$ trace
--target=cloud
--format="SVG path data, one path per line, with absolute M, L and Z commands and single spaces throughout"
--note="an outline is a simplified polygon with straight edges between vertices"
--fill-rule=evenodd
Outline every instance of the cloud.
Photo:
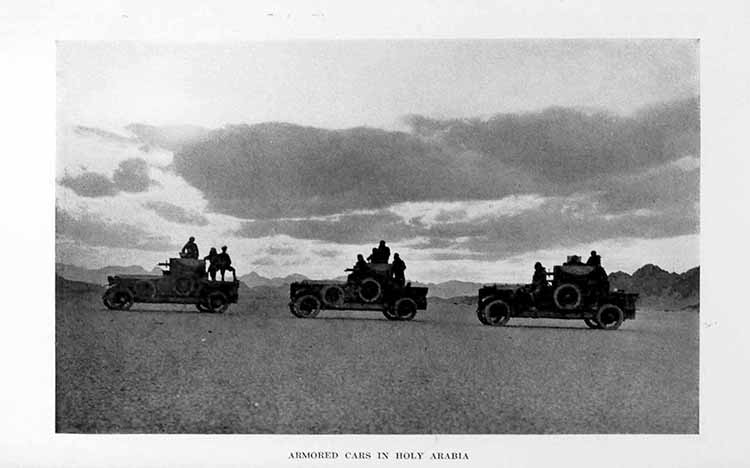
M 84 172 L 78 175 L 72 176 L 66 174 L 59 180 L 60 185 L 70 188 L 78 195 L 85 197 L 95 197 L 114 196 L 117 192 L 115 185 L 106 175 L 94 172 Z
M 149 187 L 158 184 L 150 178 L 148 164 L 143 158 L 130 158 L 120 162 L 113 174 L 112 179 L 101 173 L 86 171 L 76 176 L 72 176 L 66 173 L 59 182 L 62 186 L 70 188 L 78 195 L 91 198 L 113 196 L 122 191 L 134 193 L 147 191 Z
M 163 201 L 150 201 L 143 204 L 143 206 L 155 212 L 164 219 L 177 223 L 190 225 L 205 226 L 209 224 L 208 219 L 200 213 Z
M 141 158 L 131 158 L 122 161 L 114 172 L 113 177 L 113 182 L 118 189 L 127 192 L 142 192 L 147 191 L 149 187 L 155 183 L 149 176 L 149 170 L 147 162 Z
M 67 239 L 94 246 L 135 249 L 155 251 L 166 251 L 179 248 L 165 236 L 153 234 L 139 227 L 119 222 L 107 222 L 87 212 L 75 216 L 66 211 L 56 207 L 56 236 L 62 239 Z
M 630 117 L 622 117 L 602 112 L 588 112 L 567 108 L 552 108 L 539 112 L 519 114 L 500 114 L 488 119 L 439 120 L 417 115 L 408 117 L 407 122 L 415 133 L 458 150 L 472 150 L 558 185 L 585 183 L 596 176 L 625 174 L 664 164 L 690 154 L 699 155 L 699 137 L 700 127 L 698 98 L 661 104 L 647 108 Z
M 287 124 L 272 123 L 249 126 L 233 126 L 212 132 L 209 137 L 175 154 L 174 167 L 188 182 L 203 192 L 213 210 L 243 218 L 273 218 L 333 214 L 350 210 L 379 209 L 404 201 L 479 199 L 493 199 L 529 190 L 532 178 L 476 153 L 455 154 L 413 135 L 367 128 L 343 130 L 326 130 Z

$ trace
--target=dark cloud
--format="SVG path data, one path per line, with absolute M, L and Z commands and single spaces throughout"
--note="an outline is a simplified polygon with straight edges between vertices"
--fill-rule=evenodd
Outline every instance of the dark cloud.
M 59 182 L 63 186 L 70 188 L 77 194 L 84 197 L 94 197 L 115 196 L 119 191 L 134 192 L 140 192 L 147 191 L 151 185 L 158 184 L 149 177 L 149 168 L 147 162 L 140 158 L 131 158 L 122 161 L 114 172 L 112 179 L 101 173 L 87 171 L 75 176 L 70 176 L 67 172 Z
M 262 124 L 251 126 L 234 126 L 213 132 L 207 140 L 186 147 L 175 155 L 174 167 L 188 182 L 204 192 L 215 211 L 247 218 L 268 218 L 332 214 L 357 208 L 366 209 L 381 208 L 407 200 L 437 200 L 497 198 L 514 193 L 529 191 L 532 178 L 489 158 L 476 153 L 455 154 L 410 134 L 365 128 L 334 131 L 284 124 Z
M 105 175 L 94 172 L 84 172 L 76 176 L 71 176 L 66 173 L 60 181 L 60 185 L 70 188 L 78 195 L 85 197 L 97 197 L 112 196 L 116 194 L 117 190 L 114 183 Z
M 127 192 L 143 192 L 148 190 L 155 182 L 150 179 L 149 172 L 149 168 L 147 162 L 141 158 L 131 158 L 120 162 L 118 168 L 114 171 L 113 178 L 113 182 L 118 189 Z
M 166 220 L 182 224 L 205 226 L 209 223 L 208 219 L 200 213 L 190 210 L 181 207 L 167 202 L 159 201 L 150 201 L 143 204 L 143 206 L 153 211 Z
M 66 211 L 56 207 L 56 236 L 94 246 L 160 251 L 172 250 L 179 248 L 170 242 L 169 237 L 153 234 L 141 228 L 127 224 L 115 222 L 111 223 L 97 217 L 90 213 L 85 213 L 75 216 Z
M 513 194 L 534 193 L 560 196 L 582 191 L 602 190 L 612 178 L 644 171 L 688 155 L 699 156 L 699 111 L 697 98 L 650 107 L 629 117 L 564 108 L 554 108 L 535 113 L 501 114 L 487 120 L 439 120 L 418 116 L 408 118 L 414 133 L 392 132 L 368 128 L 328 130 L 278 123 L 232 126 L 211 132 L 198 141 L 185 145 L 175 154 L 174 169 L 207 196 L 212 210 L 244 218 L 300 217 L 340 213 L 350 210 L 383 208 L 398 202 L 496 199 Z
M 411 115 L 407 120 L 415 133 L 456 149 L 477 151 L 494 159 L 555 184 L 565 185 L 585 183 L 593 177 L 604 175 L 621 175 L 661 165 L 688 155 L 699 156 L 699 101 L 695 98 L 663 104 L 645 109 L 631 117 L 622 117 L 602 112 L 594 113 L 565 108 L 551 108 L 538 113 L 500 114 L 490 119 L 440 120 Z

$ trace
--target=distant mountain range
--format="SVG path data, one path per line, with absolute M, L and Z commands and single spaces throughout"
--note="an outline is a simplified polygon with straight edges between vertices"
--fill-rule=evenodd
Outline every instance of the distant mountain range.
M 653 264 L 648 264 L 635 271 L 632 275 L 621 271 L 609 274 L 611 288 L 641 293 L 640 304 L 653 307 L 670 308 L 684 308 L 699 307 L 700 266 L 693 268 L 683 273 L 668 272 Z M 149 271 L 139 266 L 110 266 L 94 270 L 56 262 L 56 274 L 71 281 L 100 285 L 106 284 L 108 275 L 123 274 L 161 275 L 161 268 L 155 268 Z M 293 274 L 283 277 L 267 278 L 255 272 L 251 272 L 238 278 L 243 284 L 257 292 L 267 295 L 284 294 L 289 283 L 310 279 L 300 274 Z M 428 296 L 444 298 L 476 297 L 478 289 L 484 284 L 453 280 L 439 283 L 423 283 L 413 282 L 414 286 L 425 286 L 429 288 Z M 337 277 L 332 281 L 343 281 L 346 277 Z M 518 285 L 507 285 L 511 287 Z

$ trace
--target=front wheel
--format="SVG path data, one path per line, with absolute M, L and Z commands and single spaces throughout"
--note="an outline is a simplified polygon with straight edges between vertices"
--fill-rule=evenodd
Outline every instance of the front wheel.
M 126 289 L 109 289 L 104 294 L 102 299 L 104 304 L 108 309 L 115 310 L 128 310 L 133 305 L 134 297 L 130 291 Z
M 504 326 L 510 318 L 511 308 L 509 304 L 502 300 L 498 299 L 488 303 L 482 310 L 482 313 L 484 317 L 484 324 L 491 326 Z
M 605 304 L 597 310 L 596 321 L 600 324 L 600 328 L 607 330 L 615 330 L 620 327 L 624 319 L 624 313 L 618 306 L 611 304 Z

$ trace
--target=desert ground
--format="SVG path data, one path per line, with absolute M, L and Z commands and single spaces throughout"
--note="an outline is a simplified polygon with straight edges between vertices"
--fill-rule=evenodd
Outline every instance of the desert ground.
M 698 433 L 699 319 L 698 311 L 639 311 L 635 321 L 626 321 L 618 331 L 589 330 L 582 321 L 512 319 L 505 328 L 483 327 L 475 317 L 475 306 L 436 299 L 411 322 L 390 322 L 377 312 L 323 312 L 315 319 L 297 319 L 289 313 L 285 299 L 276 295 L 244 297 L 223 315 L 203 314 L 188 306 L 159 306 L 135 304 L 130 311 L 109 311 L 100 302 L 100 288 L 58 288 L 56 314 L 56 431 L 92 433 L 406 433 Z

